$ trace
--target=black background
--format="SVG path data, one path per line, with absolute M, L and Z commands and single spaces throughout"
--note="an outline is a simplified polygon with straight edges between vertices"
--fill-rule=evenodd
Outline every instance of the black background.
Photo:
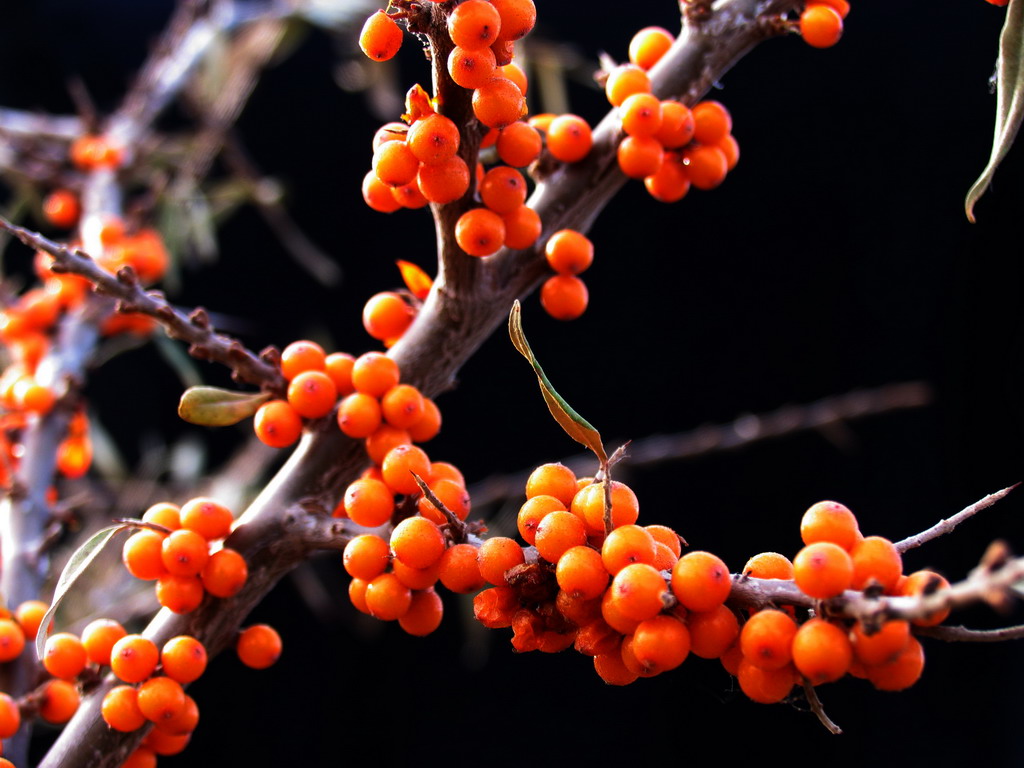
M 596 262 L 586 276 L 592 302 L 584 318 L 567 324 L 547 319 L 532 296 L 524 304 L 526 330 L 555 384 L 612 444 L 886 383 L 924 379 L 935 391 L 931 407 L 854 422 L 838 435 L 805 434 L 627 475 L 641 502 L 641 521 L 671 524 L 694 546 L 718 552 L 734 570 L 762 549 L 796 553 L 801 512 L 817 499 L 837 498 L 855 509 L 864 532 L 899 539 L 1022 477 L 1022 261 L 1017 239 L 1024 193 L 1020 150 L 1010 154 L 970 226 L 962 213 L 963 195 L 988 159 L 995 102 L 989 87 L 1003 12 L 979 0 L 950 3 L 855 3 L 840 45 L 821 52 L 794 37 L 764 43 L 724 77 L 715 96 L 730 108 L 743 157 L 723 186 L 668 207 L 650 200 L 639 183 L 629 184 L 593 228 Z M 348 605 L 338 557 L 310 566 L 337 602 L 314 614 L 291 578 L 274 591 L 252 618 L 273 622 L 284 635 L 285 652 L 277 667 L 253 673 L 225 655 L 193 689 L 203 717 L 190 748 L 169 764 L 335 765 L 362 752 L 387 765 L 434 759 L 453 764 L 641 763 L 656 759 L 823 760 L 831 764 L 1019 764 L 1022 667 L 1019 645 L 949 646 L 927 641 L 925 676 L 910 692 L 876 693 L 864 681 L 846 680 L 820 690 L 828 711 L 847 733 L 831 737 L 807 711 L 748 703 L 716 663 L 691 658 L 677 671 L 621 689 L 604 686 L 579 654 L 513 656 L 506 632 L 475 627 L 467 600 L 445 594 L 446 618 L 440 631 L 421 641 L 359 615 Z M 425 211 L 378 215 L 362 204 L 358 183 L 369 167 L 371 134 L 388 115 L 370 115 L 364 94 L 342 92 L 331 79 L 332 66 L 355 54 L 315 31 L 288 60 L 267 73 L 238 127 L 258 164 L 285 184 L 293 216 L 345 269 L 341 287 L 324 288 L 295 266 L 252 212 L 242 211 L 223 228 L 218 265 L 184 271 L 185 289 L 173 299 L 223 314 L 253 349 L 311 336 L 356 354 L 373 347 L 358 323 L 369 294 L 398 285 L 394 258 L 407 258 L 432 270 L 432 226 Z M 110 110 L 170 10 L 169 3 L 48 1 L 10 6 L 0 40 L 0 104 L 70 110 L 63 83 L 78 72 L 101 107 Z M 457 391 L 440 397 L 446 427 L 429 449 L 432 457 L 457 462 L 471 482 L 574 453 L 574 445 L 550 422 L 526 365 L 499 334 L 463 369 Z M 594 62 L 600 50 L 624 60 L 630 33 L 650 23 L 673 27 L 674 3 L 541 3 L 534 38 L 564 42 Z M 129 457 L 140 445 L 139 431 L 180 432 L 172 411 L 181 387 L 150 350 L 118 358 L 89 384 L 99 409 L 142 391 L 136 411 L 109 418 Z M 944 539 L 907 555 L 907 568 L 932 567 L 962 578 L 994 537 L 1024 548 L 1021 501 L 1012 497 Z M 602 94 L 574 81 L 572 108 L 595 122 L 604 108 Z M 399 74 L 402 89 L 429 76 L 409 39 Z M 969 626 L 996 626 L 1001 618 L 981 608 L 962 615 Z M 210 439 L 225 446 L 242 434 L 228 431 Z

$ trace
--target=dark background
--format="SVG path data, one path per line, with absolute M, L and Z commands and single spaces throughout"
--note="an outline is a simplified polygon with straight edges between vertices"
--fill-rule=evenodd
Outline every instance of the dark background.
M 714 97 L 730 108 L 743 157 L 723 186 L 668 207 L 649 199 L 639 183 L 630 183 L 592 229 L 597 260 L 585 277 L 592 301 L 583 319 L 566 324 L 547 319 L 534 296 L 524 301 L 526 331 L 555 384 L 612 444 L 650 434 L 675 432 L 865 387 L 922 379 L 934 389 L 931 407 L 858 421 L 836 434 L 807 433 L 627 475 L 641 502 L 641 522 L 672 524 L 693 546 L 718 552 L 734 570 L 759 550 L 797 551 L 799 515 L 817 499 L 838 498 L 858 513 L 863 532 L 901 539 L 1022 477 L 1022 262 L 1017 239 L 1024 194 L 1021 151 L 1012 152 L 968 224 L 962 198 L 988 158 L 995 102 L 989 88 L 1003 12 L 984 3 L 855 3 L 840 45 L 823 52 L 793 37 L 763 44 L 724 77 Z M 852 678 L 820 690 L 828 711 L 847 733 L 830 737 L 810 713 L 747 702 L 716 663 L 693 658 L 674 672 L 618 690 L 601 684 L 584 656 L 513 655 L 506 631 L 483 632 L 471 619 L 469 600 L 445 594 L 446 620 L 437 634 L 420 640 L 354 613 L 338 557 L 309 567 L 335 601 L 310 611 L 309 578 L 285 580 L 252 617 L 278 626 L 286 643 L 281 663 L 266 672 L 245 671 L 234 658 L 220 657 L 193 690 L 203 717 L 190 749 L 169 764 L 335 765 L 364 750 L 386 765 L 435 758 L 456 765 L 645 762 L 655 759 L 763 760 L 768 753 L 838 764 L 1016 764 L 1024 757 L 1018 729 L 1023 667 L 1019 645 L 926 645 L 926 673 L 911 691 L 890 695 Z M 213 267 L 184 269 L 185 287 L 173 300 L 221 312 L 253 349 L 311 336 L 356 354 L 374 347 L 358 325 L 362 304 L 371 293 L 398 285 L 394 258 L 408 258 L 432 271 L 432 226 L 426 211 L 378 215 L 362 204 L 358 183 L 369 167 L 371 134 L 388 115 L 368 115 L 366 94 L 339 90 L 330 73 L 353 49 L 314 31 L 288 60 L 267 73 L 238 127 L 256 161 L 285 185 L 294 218 L 345 269 L 341 287 L 321 287 L 287 257 L 252 211 L 241 211 L 221 230 L 221 259 Z M 44 1 L 10 6 L 0 40 L 0 104 L 70 110 L 63 83 L 79 73 L 102 109 L 111 109 L 169 11 L 170 3 Z M 457 391 L 440 397 L 446 424 L 430 456 L 457 462 L 471 482 L 570 455 L 576 448 L 548 418 L 528 369 L 500 333 L 464 368 Z M 109 420 L 128 457 L 139 450 L 140 432 L 177 433 L 173 408 L 181 387 L 150 349 L 119 357 L 89 383 L 99 413 L 142 391 L 147 396 Z M 536 40 L 564 41 L 571 54 L 595 61 L 599 50 L 623 60 L 631 32 L 651 23 L 673 28 L 674 3 L 540 3 Z M 1011 497 L 946 538 L 906 556 L 907 569 L 933 567 L 960 579 L 997 536 L 1024 549 L 1023 502 Z M 595 122 L 604 108 L 602 94 L 573 79 L 572 108 Z M 408 38 L 398 82 L 402 89 L 430 77 Z M 971 627 L 1018 621 L 980 608 L 959 617 Z M 242 429 L 212 435 L 214 446 L 228 446 Z

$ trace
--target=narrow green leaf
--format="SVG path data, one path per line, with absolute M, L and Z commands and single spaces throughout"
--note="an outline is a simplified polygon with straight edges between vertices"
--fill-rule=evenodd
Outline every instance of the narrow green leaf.
M 38 659 L 42 660 L 51 622 L 61 602 L 72 586 L 107 543 L 117 532 L 134 527 L 132 524 L 119 523 L 99 530 L 74 552 L 60 575 L 50 607 L 40 622 L 35 641 L 35 648 Z
M 1024 0 L 1011 0 L 1007 9 L 1006 17 L 1000 39 L 999 57 L 997 61 L 997 104 L 993 144 L 989 161 L 981 175 L 969 190 L 965 200 L 965 212 L 970 222 L 975 223 L 974 206 L 987 189 L 990 184 L 997 166 L 1004 159 L 1015 139 L 1024 118 Z
M 244 393 L 207 386 L 194 386 L 186 390 L 181 397 L 178 410 L 179 416 L 186 421 L 203 426 L 225 426 L 232 425 L 254 415 L 261 405 L 272 397 L 269 393 Z
M 522 328 L 520 303 L 516 300 L 513 305 L 509 318 L 509 333 L 514 346 L 530 363 L 538 377 L 539 385 L 549 410 L 556 421 L 571 438 L 594 451 L 603 467 L 607 462 L 607 456 L 599 432 L 570 406 L 555 390 L 541 367 L 528 343 Z

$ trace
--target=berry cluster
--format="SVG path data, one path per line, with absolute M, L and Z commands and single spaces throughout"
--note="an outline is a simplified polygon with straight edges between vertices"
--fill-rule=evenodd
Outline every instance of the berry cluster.
M 236 551 L 222 545 L 221 540 L 230 533 L 233 520 L 232 511 L 214 500 L 200 497 L 191 500 L 180 507 L 169 503 L 158 503 L 144 513 L 142 521 L 149 526 L 140 530 L 127 539 L 122 549 L 122 559 L 128 571 L 137 578 L 156 582 L 156 597 L 161 605 L 176 613 L 188 613 L 198 607 L 206 593 L 222 598 L 231 597 L 241 589 L 249 575 L 245 559 Z

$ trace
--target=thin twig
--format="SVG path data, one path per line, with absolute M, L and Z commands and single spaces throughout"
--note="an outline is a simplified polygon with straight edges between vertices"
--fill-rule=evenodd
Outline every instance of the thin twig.
M 913 632 L 917 635 L 924 636 L 948 642 L 1002 642 L 1012 640 L 1024 639 L 1024 624 L 1002 628 L 989 630 L 978 630 L 960 626 L 915 627 Z
M 962 522 L 999 501 L 1020 485 L 1020 482 L 988 495 L 949 518 L 941 520 L 933 526 L 922 532 L 899 541 L 894 544 L 898 552 L 902 553 L 950 532 Z
M 822 703 L 819 698 L 813 685 L 806 677 L 802 677 L 802 686 L 809 705 L 812 711 L 823 725 L 834 735 L 840 735 L 844 732 L 835 722 L 831 720 L 825 711 Z

